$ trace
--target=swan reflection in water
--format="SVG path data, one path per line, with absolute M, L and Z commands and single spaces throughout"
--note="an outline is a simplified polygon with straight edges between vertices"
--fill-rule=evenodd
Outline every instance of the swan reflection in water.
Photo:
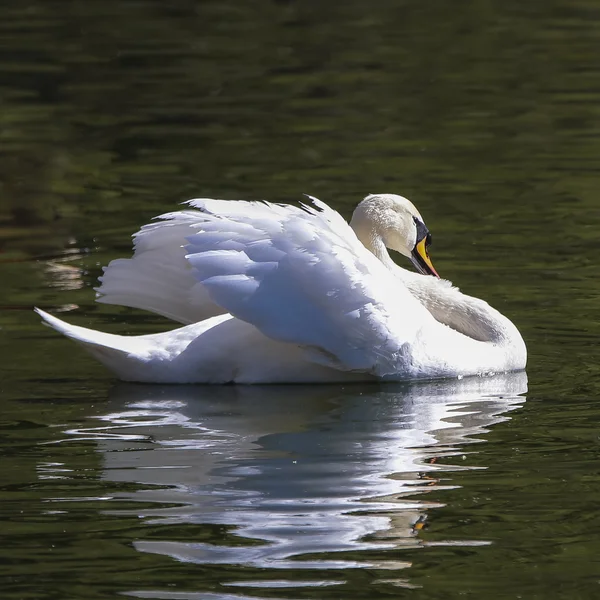
M 139 491 L 119 493 L 118 497 L 145 503 L 142 507 L 117 513 L 143 517 L 148 524 L 217 524 L 227 526 L 229 539 L 226 545 L 181 541 L 135 540 L 138 551 L 163 554 L 185 562 L 238 564 L 274 568 L 330 568 L 372 566 L 395 569 L 410 565 L 399 560 L 398 552 L 380 553 L 376 563 L 345 560 L 343 551 L 395 549 L 425 544 L 418 533 L 431 508 L 440 505 L 427 500 L 427 492 L 441 489 L 439 475 L 444 471 L 468 468 L 468 457 L 460 466 L 440 464 L 433 459 L 464 454 L 464 445 L 484 440 L 472 437 L 485 432 L 489 426 L 507 418 L 506 413 L 522 404 L 527 385 L 525 372 L 481 378 L 387 385 L 171 387 L 119 384 L 112 392 L 108 411 L 99 427 L 75 430 L 70 433 L 95 439 L 103 459 L 104 481 L 137 483 Z M 451 544 L 481 544 L 464 540 L 452 540 Z M 323 559 L 314 559 L 315 553 L 322 553 Z M 161 505 L 148 509 L 148 502 Z M 309 552 L 312 558 L 301 560 Z

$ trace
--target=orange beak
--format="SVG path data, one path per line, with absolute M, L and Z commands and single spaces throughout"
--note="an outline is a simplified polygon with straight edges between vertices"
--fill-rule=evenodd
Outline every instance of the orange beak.
M 435 277 L 440 278 L 439 274 L 436 271 L 428 254 L 426 243 L 426 238 L 424 237 L 421 241 L 417 243 L 412 253 L 411 260 L 419 272 L 425 275 L 431 275 Z

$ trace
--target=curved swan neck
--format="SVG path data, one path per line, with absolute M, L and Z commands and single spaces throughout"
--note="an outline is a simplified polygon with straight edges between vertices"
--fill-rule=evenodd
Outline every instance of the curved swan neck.
M 435 320 L 476 341 L 489 343 L 500 346 L 525 346 L 520 333 L 511 321 L 483 300 L 463 294 L 449 282 L 403 269 L 392 260 L 383 240 L 377 220 L 363 211 L 356 210 L 350 223 L 358 238 L 368 250 L 372 253 L 401 279 L 414 297 L 431 313 Z
M 368 216 L 365 211 L 359 210 L 362 206 L 359 204 L 352 217 L 350 224 L 360 242 L 383 263 L 390 269 L 399 268 L 391 258 L 383 240 L 380 229 L 372 217 Z
M 421 339 L 423 354 L 421 358 L 422 364 L 439 371 L 439 375 L 481 372 L 498 372 L 524 369 L 526 363 L 527 351 L 521 335 L 515 325 L 507 318 L 484 301 L 462 293 L 449 282 L 403 269 L 393 262 L 386 246 L 388 219 L 375 204 L 363 201 L 354 212 L 350 225 L 363 245 L 371 252 L 401 280 L 412 295 L 430 315 L 431 319 L 424 318 Z

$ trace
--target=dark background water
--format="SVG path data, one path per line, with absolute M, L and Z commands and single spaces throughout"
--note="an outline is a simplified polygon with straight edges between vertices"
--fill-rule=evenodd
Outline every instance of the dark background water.
M 108 598 L 120 594 L 169 599 L 230 598 L 594 598 L 600 595 L 599 357 L 600 105 L 600 6 L 595 2 L 464 2 L 254 2 L 6 0 L 0 8 L 0 500 L 0 583 L 3 599 Z M 468 382 L 414 386 L 225 389 L 122 386 L 69 342 L 42 327 L 30 307 L 64 310 L 70 321 L 120 333 L 146 333 L 168 326 L 156 316 L 94 304 L 92 288 L 103 264 L 130 251 L 130 234 L 150 218 L 193 196 L 297 201 L 304 192 L 320 197 L 347 216 L 361 196 L 380 191 L 401 193 L 416 202 L 434 236 L 433 258 L 438 271 L 470 294 L 483 297 L 513 319 L 529 344 L 528 394 L 524 380 L 504 380 L 479 388 Z

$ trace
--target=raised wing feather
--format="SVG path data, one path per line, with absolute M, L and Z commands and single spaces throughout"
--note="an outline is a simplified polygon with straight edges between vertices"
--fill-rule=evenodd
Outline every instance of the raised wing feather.
M 115 259 L 106 267 L 100 279 L 101 284 L 97 289 L 97 301 L 102 303 L 126 306 L 148 310 L 185 324 L 200 321 L 225 311 L 211 300 L 208 294 L 197 281 L 185 256 L 186 237 L 195 232 L 194 227 L 203 216 L 196 211 L 186 210 L 161 215 L 156 221 L 144 226 L 134 236 L 134 254 L 131 259 Z
M 128 259 L 118 259 L 111 261 L 100 278 L 101 285 L 97 289 L 97 302 L 125 306 L 147 310 L 185 324 L 194 323 L 225 312 L 223 308 L 214 303 L 207 291 L 198 281 L 185 257 L 186 238 L 195 232 L 197 225 L 206 219 L 199 210 L 185 210 L 167 213 L 158 217 L 151 223 L 142 227 L 134 236 L 134 255 Z M 270 208 L 259 202 L 228 201 L 203 198 L 187 202 L 193 207 L 209 206 L 224 213 L 240 216 L 252 214 L 255 219 L 264 218 L 273 220 L 275 215 L 282 216 L 300 209 L 285 206 Z M 221 249 L 240 249 L 234 240 L 225 240 L 218 233 L 213 241 Z
M 315 201 L 317 208 L 299 208 L 269 204 L 195 200 L 191 204 L 204 213 L 205 221 L 196 225 L 198 232 L 188 237 L 187 259 L 194 269 L 196 276 L 215 302 L 237 317 L 252 324 L 269 337 L 311 348 L 316 360 L 340 369 L 365 371 L 380 376 L 401 372 L 410 360 L 410 351 L 425 316 L 425 310 L 379 260 L 364 247 L 341 216 L 319 201 Z

